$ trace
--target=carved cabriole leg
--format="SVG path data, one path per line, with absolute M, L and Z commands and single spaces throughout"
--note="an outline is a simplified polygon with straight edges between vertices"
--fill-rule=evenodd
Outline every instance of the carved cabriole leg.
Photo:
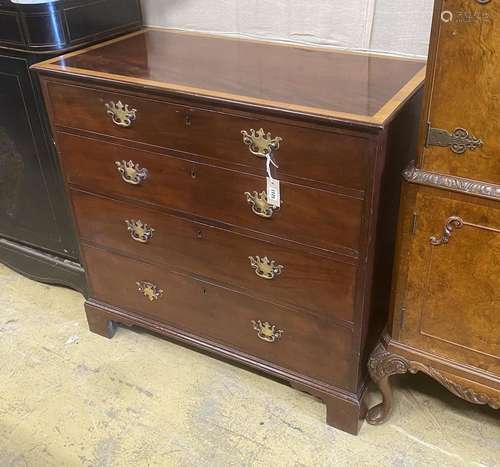
M 388 418 L 392 411 L 392 404 L 393 400 L 392 389 L 390 384 L 389 377 L 396 374 L 404 374 L 410 370 L 410 363 L 402 357 L 391 353 L 390 354 L 380 342 L 371 355 L 368 365 L 371 378 L 377 385 L 382 394 L 383 401 L 369 410 L 367 414 L 366 419 L 369 424 L 376 425 L 384 423 Z
M 372 353 L 368 365 L 371 378 L 378 385 L 383 397 L 383 401 L 369 410 L 366 417 L 367 422 L 373 425 L 382 424 L 388 419 L 392 410 L 392 391 L 389 380 L 391 375 L 409 372 L 413 374 L 420 372 L 424 373 L 438 382 L 455 395 L 471 403 L 482 405 L 487 405 L 494 409 L 500 409 L 500 396 L 497 391 L 488 391 L 484 392 L 473 382 L 447 372 L 438 370 L 432 366 L 416 361 L 411 361 L 387 351 L 383 345 L 379 344 Z

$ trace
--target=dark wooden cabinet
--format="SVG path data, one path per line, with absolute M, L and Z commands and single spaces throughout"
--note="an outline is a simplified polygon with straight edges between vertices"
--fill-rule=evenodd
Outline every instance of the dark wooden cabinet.
M 415 153 L 424 66 L 423 62 L 335 52 L 319 48 L 290 47 L 201 35 L 145 30 L 104 46 L 73 53 L 37 65 L 77 226 L 91 294 L 85 305 L 90 330 L 111 338 L 117 323 L 140 326 L 289 381 L 294 386 L 322 398 L 327 404 L 327 423 L 355 434 L 365 413 L 366 362 L 386 322 L 401 172 Z M 280 180 L 281 201 L 273 206 L 267 196 L 267 159 L 275 180 Z
M 500 7 L 498 2 L 471 0 L 440 0 L 436 1 L 418 159 L 405 172 L 401 206 L 397 260 L 394 272 L 394 290 L 388 334 L 374 352 L 369 364 L 372 377 L 379 385 L 383 395 L 383 402 L 369 411 L 367 418 L 373 424 L 384 422 L 391 413 L 392 395 L 389 380 L 391 374 L 425 372 L 456 395 L 472 403 L 500 408 L 500 258 L 500 135 L 498 131 L 500 120 L 500 77 L 498 73 L 500 34 Z
M 45 137 L 42 119 L 34 95 L 34 88 L 28 68 L 29 62 L 26 58 L 11 56 L 0 56 L 0 127 L 1 160 L 0 183 L 0 225 L 1 233 L 7 237 L 15 237 L 19 232 L 27 243 L 38 246 L 45 246 L 51 251 L 67 250 L 67 254 L 75 256 L 77 252 L 76 244 L 63 244 L 63 240 L 58 233 L 57 217 L 51 200 L 57 192 L 58 179 L 50 178 L 54 171 L 54 160 L 46 157 L 49 152 Z M 38 194 L 33 197 L 22 196 L 32 191 Z M 50 192 L 51 188 L 55 188 L 54 192 Z M 37 232 L 33 226 L 38 226 Z
M 140 5 L 137 0 L 115 1 L 93 1 L 72 0 L 28 5 L 14 4 L 9 1 L 0 1 L 0 261 L 36 280 L 69 286 L 86 293 L 86 283 L 83 269 L 80 264 L 78 246 L 61 175 L 40 92 L 38 80 L 28 67 L 64 51 L 121 33 L 139 28 L 141 23 Z M 114 10 L 120 10 L 119 15 L 109 15 Z

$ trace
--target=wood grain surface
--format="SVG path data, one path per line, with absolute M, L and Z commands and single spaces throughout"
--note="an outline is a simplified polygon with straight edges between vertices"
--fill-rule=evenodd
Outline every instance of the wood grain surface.
M 61 134 L 58 138 L 67 182 L 92 192 L 136 198 L 181 212 L 295 241 L 304 244 L 356 257 L 359 248 L 363 201 L 354 198 L 290 183 L 282 183 L 282 207 L 269 219 L 260 217 L 253 213 L 245 195 L 246 192 L 261 192 L 266 190 L 266 179 L 261 176 L 256 176 L 219 167 L 127 148 L 97 140 L 81 139 Z M 118 172 L 115 161 L 132 160 L 149 171 L 149 177 L 142 185 L 136 186 L 125 183 Z
M 98 249 L 85 247 L 83 251 L 89 273 L 92 296 L 96 299 L 163 323 L 167 323 L 202 337 L 228 344 L 247 354 L 328 383 L 351 390 L 352 386 L 349 358 L 352 342 L 352 333 L 348 329 L 280 307 L 180 274 L 170 272 L 166 269 L 139 262 Z M 272 343 L 260 339 L 253 327 L 252 320 L 267 321 L 283 332 L 282 338 Z M 150 301 L 138 292 L 136 282 L 145 280 L 153 282 L 164 291 L 162 298 L 157 301 Z
M 432 127 L 443 129 L 451 133 L 458 128 L 464 128 L 473 136 L 481 139 L 484 143 L 482 147 L 457 155 L 448 148 L 430 146 L 422 148 L 421 164 L 424 169 L 493 183 L 500 184 L 500 137 L 499 133 L 500 121 L 500 55 L 499 51 L 500 37 L 500 4 L 494 1 L 484 5 L 470 0 L 443 0 L 436 14 L 453 15 L 451 21 L 439 21 L 439 40 L 436 44 L 434 54 L 434 65 L 428 83 L 429 88 L 426 119 Z
M 103 47 L 93 47 L 82 53 L 69 54 L 61 59 L 51 60 L 35 67 L 40 71 L 96 77 L 122 82 L 245 102 L 370 123 L 382 124 L 422 85 L 425 69 L 421 60 L 399 60 L 375 55 L 338 52 L 321 48 L 286 47 L 245 40 L 236 40 L 205 35 L 185 34 L 162 30 L 148 29 L 142 34 L 132 34 L 122 40 L 114 41 Z

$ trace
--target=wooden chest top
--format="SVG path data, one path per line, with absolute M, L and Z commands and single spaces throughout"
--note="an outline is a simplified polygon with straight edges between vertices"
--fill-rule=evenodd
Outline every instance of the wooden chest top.
M 36 66 L 37 70 L 68 76 L 78 76 L 147 88 L 162 92 L 173 92 L 245 104 L 264 106 L 268 108 L 379 126 L 390 120 L 397 110 L 421 85 L 425 76 L 425 64 L 421 61 L 331 50 L 323 47 L 309 47 L 209 36 L 201 34 L 172 32 L 167 30 L 147 29 L 93 47 L 44 62 Z

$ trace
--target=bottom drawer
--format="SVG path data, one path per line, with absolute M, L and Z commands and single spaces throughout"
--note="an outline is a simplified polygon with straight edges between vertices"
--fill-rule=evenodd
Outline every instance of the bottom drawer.
M 170 272 L 162 268 L 103 251 L 86 245 L 83 249 L 92 298 L 160 322 L 171 325 L 201 337 L 221 342 L 249 355 L 254 356 L 275 365 L 347 390 L 354 390 L 351 383 L 356 363 L 352 361 L 352 330 L 326 321 L 290 310 L 181 274 Z M 142 282 L 143 291 L 137 286 Z

